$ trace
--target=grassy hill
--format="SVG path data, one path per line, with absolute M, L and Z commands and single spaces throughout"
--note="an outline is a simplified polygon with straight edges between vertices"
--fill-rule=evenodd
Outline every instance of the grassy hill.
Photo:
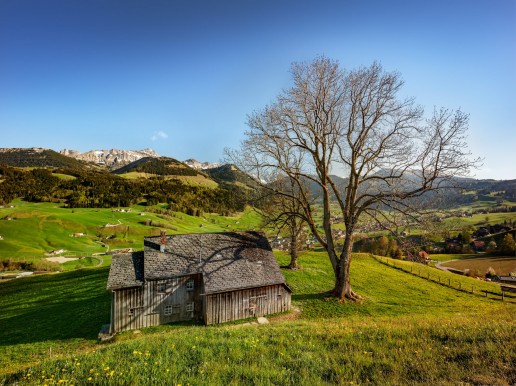
M 514 384 L 516 380 L 514 366 L 515 331 L 514 327 L 515 304 L 458 291 L 385 265 L 364 254 L 355 254 L 351 270 L 354 289 L 365 297 L 362 304 L 342 304 L 323 295 L 332 286 L 332 275 L 328 260 L 322 253 L 312 252 L 301 256 L 302 269 L 298 271 L 284 271 L 287 281 L 294 291 L 292 303 L 302 311 L 270 317 L 270 325 L 225 324 L 217 326 L 167 325 L 119 335 L 113 343 L 98 345 L 94 339 L 100 325 L 109 321 L 109 295 L 105 290 L 107 268 L 92 269 L 20 279 L 0 284 L 0 359 L 4 365 L 0 371 L 0 383 L 37 384 L 151 384 L 158 385 L 279 384 L 306 385 L 343 384 Z M 280 252 L 277 256 L 281 266 L 287 263 L 288 257 Z M 477 283 L 474 279 L 460 278 L 468 283 Z
M 159 176 L 166 178 L 172 178 L 177 179 L 186 184 L 211 188 L 217 188 L 219 184 L 207 175 L 190 167 L 184 163 L 172 158 L 166 157 L 150 158 L 152 157 L 144 157 L 112 172 L 126 179 L 131 179 L 149 178 Z
M 182 213 L 165 210 L 163 204 L 152 207 L 136 205 L 121 211 L 114 209 L 90 208 L 66 208 L 54 203 L 31 203 L 19 200 L 12 201 L 13 207 L 0 208 L 0 234 L 3 238 L 0 242 L 0 259 L 12 258 L 37 259 L 43 257 L 47 251 L 62 249 L 67 251 L 66 255 L 88 256 L 94 253 L 106 252 L 107 249 L 128 248 L 143 249 L 143 236 L 159 235 L 160 228 L 166 230 L 168 234 L 181 233 L 214 232 L 226 230 L 246 230 L 258 228 L 260 219 L 257 213 L 250 209 L 234 216 L 224 216 L 206 213 L 201 216 L 192 216 Z M 83 237 L 70 237 L 74 233 L 84 233 Z
M 240 170 L 234 165 L 227 164 L 217 167 L 204 170 L 204 172 L 216 181 L 221 182 L 240 184 L 241 186 L 245 186 L 249 187 L 258 185 L 250 176 Z

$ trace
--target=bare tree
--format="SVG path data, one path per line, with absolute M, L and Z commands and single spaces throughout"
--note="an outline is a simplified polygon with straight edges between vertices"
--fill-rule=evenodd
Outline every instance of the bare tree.
M 360 300 L 360 296 L 353 291 L 350 284 L 350 267 L 354 234 L 359 218 L 365 215 L 377 218 L 389 211 L 411 213 L 411 200 L 428 192 L 439 189 L 454 177 L 466 175 L 478 161 L 471 160 L 466 148 L 464 136 L 468 127 L 468 116 L 460 111 L 435 110 L 430 118 L 424 120 L 423 109 L 415 104 L 413 98 L 400 99 L 399 94 L 403 82 L 398 72 L 385 72 L 379 63 L 347 72 L 340 68 L 338 62 L 321 56 L 310 62 L 294 63 L 291 70 L 294 85 L 281 93 L 272 104 L 248 116 L 248 129 L 240 150 L 226 153 L 239 159 L 239 166 L 267 184 L 280 177 L 287 178 L 300 188 L 308 180 L 319 188 L 322 211 L 322 229 L 317 227 L 312 201 L 302 194 L 295 196 L 286 191 L 275 192 L 298 201 L 302 214 L 312 233 L 327 252 L 335 275 L 335 285 L 331 294 L 341 299 Z M 344 243 L 338 247 L 332 231 L 332 202 L 345 223 Z M 346 176 L 346 184 L 340 185 L 334 174 Z
M 299 252 L 303 250 L 305 246 L 306 239 L 304 230 L 306 226 L 305 217 L 301 203 L 303 200 L 302 195 L 307 199 L 311 196 L 307 186 L 303 186 L 303 191 L 301 192 L 298 184 L 288 178 L 277 178 L 274 182 L 266 186 L 262 191 L 260 210 L 260 214 L 264 220 L 264 225 L 274 229 L 279 233 L 287 230 L 289 237 L 289 246 L 290 262 L 287 268 L 295 270 L 299 268 L 298 258 Z

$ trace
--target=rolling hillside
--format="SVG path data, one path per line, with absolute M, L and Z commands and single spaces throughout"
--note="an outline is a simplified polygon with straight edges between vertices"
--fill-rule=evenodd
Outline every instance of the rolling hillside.
M 29 203 L 19 200 L 15 200 L 12 207 L 0 208 L 0 241 L 0 259 L 40 259 L 47 251 L 65 249 L 64 255 L 75 256 L 90 256 L 94 253 L 100 253 L 110 249 L 125 248 L 143 249 L 143 236 L 158 235 L 161 228 L 171 234 L 180 233 L 213 232 L 227 230 L 247 230 L 259 228 L 259 218 L 257 213 L 249 209 L 234 216 L 223 216 L 215 214 L 205 214 L 201 217 L 166 210 L 164 205 L 158 205 L 152 208 L 145 206 L 137 205 L 121 210 L 90 208 L 76 208 L 72 210 L 52 203 Z M 82 237 L 70 237 L 75 233 L 83 233 Z
M 196 170 L 181 162 L 173 158 L 165 157 L 160 157 L 156 158 L 150 157 L 145 157 L 140 159 L 118 169 L 112 172 L 115 174 L 121 174 L 133 172 L 164 176 L 172 176 L 189 175 L 194 176 L 200 173 Z
M 190 185 L 196 185 L 206 187 L 216 188 L 219 184 L 204 173 L 189 166 L 173 158 L 165 157 L 160 157 L 154 158 L 150 157 L 146 157 L 129 164 L 114 171 L 113 173 L 129 179 L 147 178 L 159 176 L 166 178 L 173 178 Z
M 356 254 L 351 268 L 353 287 L 365 298 L 361 304 L 343 304 L 325 297 L 324 292 L 332 287 L 332 275 L 328 260 L 322 253 L 312 252 L 301 256 L 301 271 L 283 271 L 293 291 L 293 303 L 300 311 L 269 318 L 271 323 L 267 325 L 232 324 L 206 327 L 193 325 L 167 325 L 119 335 L 113 343 L 98 345 L 95 336 L 101 324 L 109 321 L 109 294 L 104 290 L 108 272 L 105 268 L 84 270 L 22 279 L 0 284 L 1 329 L 0 334 L 0 359 L 4 365 L 0 371 L 0 383 L 32 384 L 192 384 L 200 385 L 291 384 L 383 384 L 514 384 L 516 377 L 513 361 L 515 304 L 455 290 L 384 265 L 366 255 Z M 287 264 L 288 257 L 278 253 L 280 265 Z M 473 283 L 477 280 L 462 278 Z
M 256 182 L 249 176 L 237 168 L 235 165 L 226 164 L 213 168 L 205 169 L 204 172 L 216 181 L 223 183 L 223 182 L 230 183 L 238 183 L 245 186 L 255 186 Z

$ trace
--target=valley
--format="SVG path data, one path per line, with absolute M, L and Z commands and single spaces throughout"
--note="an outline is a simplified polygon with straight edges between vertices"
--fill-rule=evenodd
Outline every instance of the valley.
M 486 229 L 474 240 L 501 245 L 503 237 L 514 234 L 516 200 L 513 196 L 514 181 L 468 181 L 469 190 L 446 196 L 446 204 L 432 209 L 424 226 L 406 221 L 397 237 L 365 218 L 359 226 L 351 270 L 353 288 L 364 298 L 360 303 L 344 303 L 327 296 L 335 278 L 327 257 L 317 242 L 311 242 L 299 256 L 299 270 L 288 270 L 287 234 L 264 226 L 259 209 L 251 207 L 253 181 L 229 164 L 199 171 L 174 159 L 161 157 L 143 158 L 112 172 L 96 164 L 86 163 L 43 152 L 32 153 L 32 166 L 1 165 L 0 192 L 4 200 L 0 208 L 0 277 L 13 277 L 27 271 L 47 272 L 0 282 L 0 359 L 5 365 L 0 371 L 0 384 L 147 384 L 244 384 L 252 381 L 258 384 L 369 384 L 431 383 L 512 384 L 516 379 L 513 367 L 515 294 L 501 292 L 499 284 L 436 269 L 435 263 L 470 271 L 483 278 L 490 267 L 498 274 L 512 273 L 516 258 L 495 249 L 475 253 L 463 238 L 455 250 L 449 249 L 449 241 Z M 257 325 L 250 320 L 206 327 L 193 323 L 165 325 L 117 334 L 112 342 L 100 344 L 96 338 L 102 324 L 109 323 L 111 297 L 105 286 L 113 252 L 142 250 L 144 236 L 158 236 L 163 229 L 168 234 L 260 230 L 265 231 L 278 249 L 274 252 L 292 293 L 293 311 L 269 317 L 269 324 Z M 410 262 L 404 250 L 402 260 L 370 255 L 391 255 L 391 249 L 382 249 L 383 237 L 390 246 L 394 240 L 410 242 L 414 251 L 428 250 L 430 264 Z M 346 230 L 338 217 L 332 219 L 336 232 Z M 61 263 L 48 262 L 48 258 L 62 258 Z M 318 226 L 322 223 L 322 215 L 318 213 Z

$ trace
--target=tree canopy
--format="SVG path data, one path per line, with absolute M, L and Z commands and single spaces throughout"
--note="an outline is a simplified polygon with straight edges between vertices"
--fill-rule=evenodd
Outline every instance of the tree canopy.
M 400 97 L 403 81 L 398 72 L 386 72 L 379 63 L 352 70 L 343 70 L 337 61 L 320 56 L 309 62 L 294 63 L 291 68 L 292 86 L 280 93 L 273 103 L 249 115 L 248 126 L 241 149 L 226 152 L 240 167 L 253 175 L 274 193 L 297 201 L 301 207 L 300 214 L 314 235 L 327 252 L 335 273 L 335 285 L 332 293 L 342 299 L 360 300 L 360 296 L 352 291 L 349 278 L 353 237 L 359 218 L 366 216 L 376 219 L 391 220 L 385 209 L 411 214 L 412 199 L 445 186 L 454 176 L 465 176 L 477 161 L 470 158 L 464 137 L 468 128 L 468 115 L 459 110 L 436 109 L 426 118 L 423 108 L 415 104 L 415 99 Z M 322 216 L 322 227 L 317 226 L 313 201 L 302 194 L 291 194 L 292 188 L 282 189 L 283 184 L 272 184 L 279 178 L 287 179 L 302 193 L 307 180 L 318 187 Z M 345 227 L 344 244 L 338 244 L 333 232 L 332 217 L 337 214 L 342 217 Z M 335 175 L 345 176 L 344 183 L 339 182 Z

